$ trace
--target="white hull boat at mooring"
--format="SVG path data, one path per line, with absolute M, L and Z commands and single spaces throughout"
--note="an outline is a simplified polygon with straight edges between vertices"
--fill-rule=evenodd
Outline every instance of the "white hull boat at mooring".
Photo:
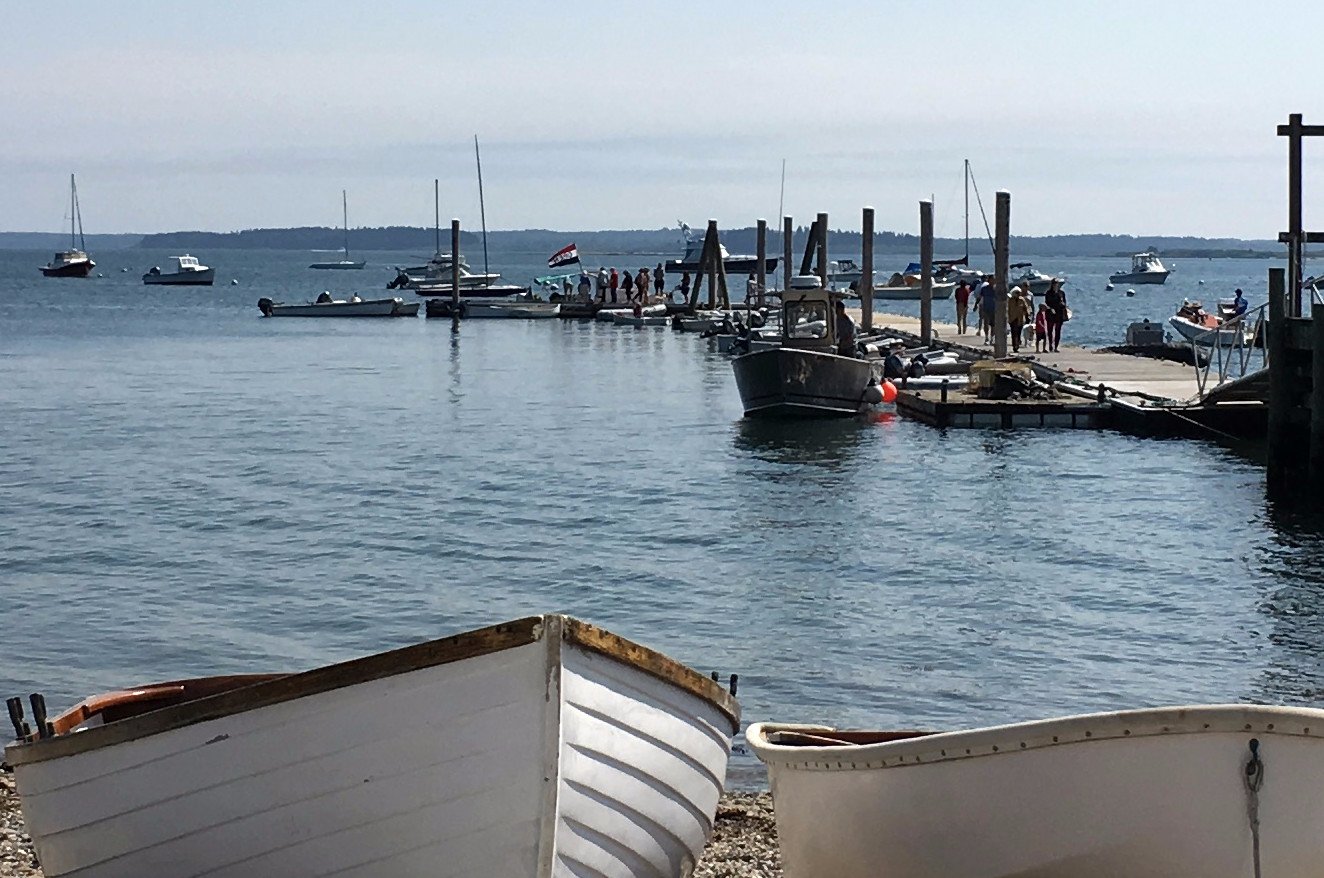
M 1324 865 L 1324 709 L 1217 705 L 1120 711 L 949 733 L 840 731 L 818 726 L 759 724 L 748 729 L 747 739 L 770 773 L 785 878 L 1146 878 L 1314 878 Z
M 875 285 L 872 297 L 876 300 L 904 300 L 919 301 L 922 296 L 922 287 L 918 284 L 912 285 Z M 935 282 L 931 286 L 933 300 L 946 299 L 952 297 L 956 284 L 953 282 Z
M 47 878 L 208 875 L 212 878 L 326 876 L 583 876 L 688 876 L 710 832 L 739 715 L 733 698 L 715 682 L 657 653 L 574 619 L 551 615 L 528 618 L 295 675 L 185 681 L 101 696 L 81 704 L 47 725 L 47 736 L 9 745 L 4 756 L 13 767 L 27 825 Z M 191 701 L 191 687 L 207 697 Z
M 386 299 L 368 300 L 336 300 L 295 304 L 285 304 L 262 297 L 257 305 L 265 317 L 312 317 L 316 318 L 347 317 L 415 317 L 421 304 L 417 302 L 406 303 L 400 297 Z

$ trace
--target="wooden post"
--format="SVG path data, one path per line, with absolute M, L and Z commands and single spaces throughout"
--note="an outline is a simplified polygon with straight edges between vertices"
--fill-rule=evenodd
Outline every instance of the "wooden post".
M 1320 497 L 1320 490 L 1324 485 L 1324 307 L 1317 309 L 1312 308 L 1311 325 L 1311 357 L 1312 377 L 1308 461 L 1309 484 L 1312 496 Z
M 1287 289 L 1290 301 L 1290 316 L 1296 317 L 1304 314 L 1301 294 L 1303 242 L 1302 193 L 1302 114 L 1289 114 L 1289 228 Z
M 452 316 L 458 317 L 460 301 L 460 220 L 453 218 L 451 222 L 452 291 L 451 301 L 452 307 Z
M 818 245 L 818 221 L 814 220 L 809 229 L 804 251 L 798 274 L 803 277 L 813 274 L 814 268 L 814 261 Z
M 932 313 L 933 283 L 932 271 L 933 251 L 933 202 L 922 200 L 919 204 L 920 214 L 920 255 L 921 277 L 920 319 L 921 339 L 926 347 L 932 344 L 933 339 L 932 326 Z
M 828 213 L 819 213 L 817 218 L 818 232 L 817 264 L 816 273 L 819 277 L 821 286 L 826 289 L 828 283 L 828 254 L 827 239 Z
M 994 358 L 1007 357 L 1007 290 L 1009 254 L 1009 233 L 1011 198 L 1010 193 L 1000 189 L 996 194 L 995 258 L 995 282 L 994 287 L 995 305 L 994 328 Z
M 1292 383 L 1287 354 L 1287 341 L 1285 271 L 1281 268 L 1270 268 L 1268 279 L 1268 321 L 1266 325 L 1266 341 L 1269 366 L 1269 386 L 1267 424 L 1267 484 L 1270 492 L 1280 491 L 1290 484 Z
M 789 289 L 792 267 L 793 239 L 793 218 L 789 216 L 783 216 L 783 280 L 782 287 L 783 293 Z
M 873 259 L 874 233 L 874 208 L 865 206 L 862 211 L 862 225 L 861 276 L 857 284 L 857 291 L 861 299 L 862 327 L 863 332 L 871 331 L 873 324 L 873 298 L 872 294 L 874 270 Z
M 766 282 L 766 254 L 767 220 L 758 218 L 757 223 L 756 260 L 757 258 L 756 279 L 757 286 L 756 295 L 756 307 L 763 307 Z
M 707 238 L 711 241 L 712 251 L 708 268 L 709 274 L 709 295 L 708 300 L 709 310 L 715 310 L 718 302 L 717 289 L 718 267 L 722 261 L 720 249 L 717 245 L 717 219 L 709 219 L 707 230 Z

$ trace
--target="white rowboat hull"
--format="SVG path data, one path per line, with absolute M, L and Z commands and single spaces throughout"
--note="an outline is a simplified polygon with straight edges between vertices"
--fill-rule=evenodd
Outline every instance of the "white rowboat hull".
M 856 745 L 796 746 L 773 741 L 834 734 L 823 727 L 755 725 L 747 738 L 770 771 L 785 878 L 1012 878 L 1105 878 L 1147 876 L 1170 878 L 1244 878 L 1258 874 L 1283 878 L 1319 876 L 1324 853 L 1324 710 L 1235 705 L 1127 711 Z M 1246 779 L 1253 738 L 1264 767 L 1262 784 L 1251 800 Z M 1260 870 L 1254 869 L 1255 844 L 1248 810 L 1253 800 L 1258 812 Z
M 921 299 L 922 289 L 918 284 L 914 286 L 874 286 L 873 297 L 876 300 L 913 300 L 917 301 Z M 956 285 L 951 282 L 944 282 L 932 284 L 932 300 L 951 298 Z
M 287 878 L 310 876 L 613 876 L 688 874 L 711 831 L 737 716 L 734 702 L 716 684 L 664 657 L 573 619 L 544 615 L 179 704 L 93 728 L 8 747 L 26 820 L 47 877 L 114 878 L 149 875 Z
M 1240 344 L 1250 345 L 1252 339 L 1252 331 L 1244 322 L 1225 328 L 1212 328 L 1200 325 L 1184 318 L 1173 316 L 1168 319 L 1169 325 L 1187 340 L 1205 346 L 1231 347 Z

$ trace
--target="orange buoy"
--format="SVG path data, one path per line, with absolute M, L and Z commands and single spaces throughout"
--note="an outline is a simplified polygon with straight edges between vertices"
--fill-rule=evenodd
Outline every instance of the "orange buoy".
M 882 400 L 886 403 L 891 403 L 895 401 L 897 397 L 897 389 L 891 380 L 885 380 L 882 385 Z

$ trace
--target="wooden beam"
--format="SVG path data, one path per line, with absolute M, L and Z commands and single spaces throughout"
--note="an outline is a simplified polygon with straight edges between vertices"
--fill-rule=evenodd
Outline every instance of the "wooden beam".
M 921 340 L 926 347 L 932 344 L 932 291 L 933 231 L 933 202 L 922 200 L 919 204 L 920 216 L 920 244 L 921 290 L 920 308 Z
M 1300 233 L 1304 243 L 1324 243 L 1324 232 L 1310 232 L 1304 231 Z M 1291 232 L 1279 232 L 1278 239 L 1279 243 L 1289 244 L 1292 242 L 1293 236 Z
M 817 274 L 821 285 L 826 290 L 828 283 L 828 248 L 827 244 L 828 226 L 828 213 L 819 213 L 817 218 L 818 232 Z
M 873 325 L 873 299 L 872 295 L 874 271 L 874 208 L 864 207 L 862 211 L 862 235 L 861 276 L 857 284 L 857 291 L 861 300 L 862 322 L 862 331 L 869 332 Z
M 809 233 L 799 271 L 800 276 L 812 274 L 813 261 L 818 238 L 817 235 L 817 220 L 810 226 Z
M 460 265 L 460 219 L 452 219 L 451 226 L 452 285 L 452 294 L 451 298 L 452 310 L 452 317 L 458 317 L 460 296 L 459 291 Z
M 1010 193 L 1005 190 L 999 190 L 996 195 L 995 258 L 995 271 L 994 358 L 1002 358 L 1007 356 L 1007 304 L 1009 249 L 1009 234 L 1011 199 Z
M 782 288 L 783 292 L 789 289 L 792 268 L 793 236 L 794 226 L 792 216 L 783 216 L 783 279 Z
M 756 245 L 756 257 L 757 261 L 756 274 L 756 305 L 761 308 L 764 304 L 766 281 L 766 256 L 767 234 L 767 220 L 758 218 L 757 222 Z

